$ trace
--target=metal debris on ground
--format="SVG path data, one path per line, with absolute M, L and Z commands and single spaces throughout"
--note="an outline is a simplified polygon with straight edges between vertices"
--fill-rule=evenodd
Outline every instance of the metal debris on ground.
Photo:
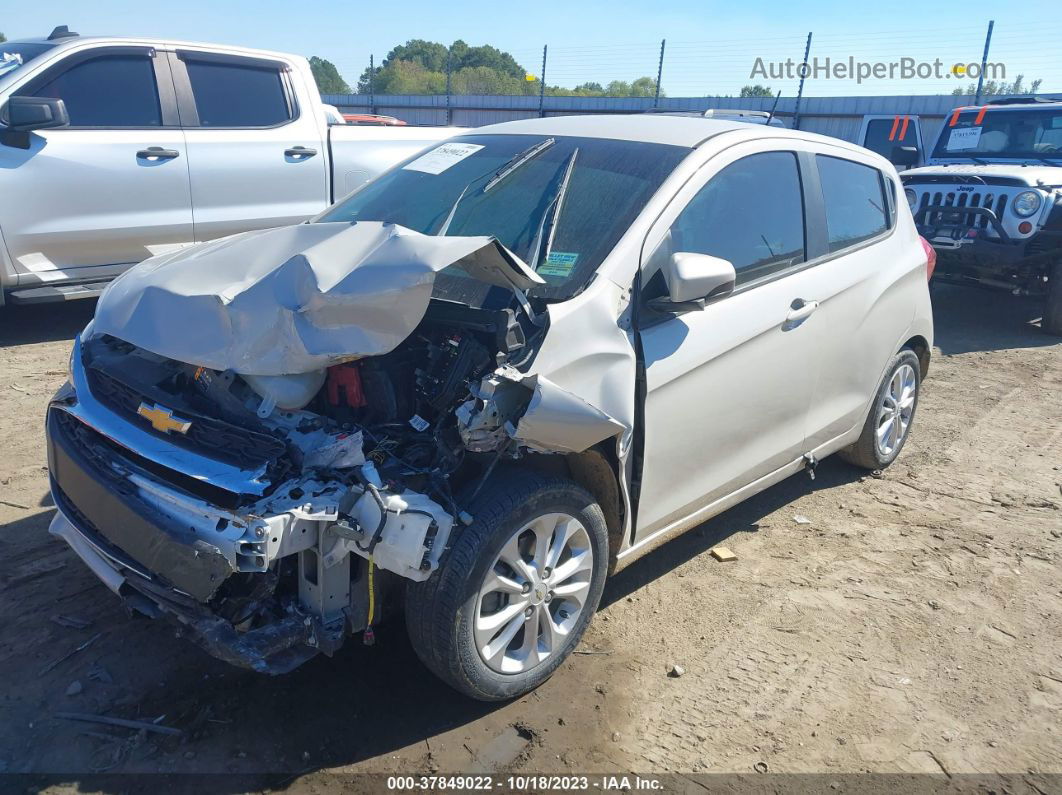
M 793 521 L 799 524 L 811 524 L 811 520 L 807 517 L 800 514 L 798 514 L 793 517 Z
M 737 556 L 729 548 L 723 547 L 715 547 L 710 550 L 712 556 L 721 562 L 737 561 Z
M 53 615 L 50 620 L 57 625 L 74 629 L 85 629 L 92 625 L 91 621 L 72 616 L 60 615 Z
M 150 722 L 130 720 L 86 713 L 70 712 L 56 712 L 55 716 L 62 719 L 95 723 L 176 736 L 184 734 L 182 730 L 157 724 Z
M 61 663 L 78 653 L 86 649 L 94 643 L 103 633 L 97 633 L 89 639 L 63 656 L 53 661 L 42 668 L 38 675 L 42 676 L 52 670 Z

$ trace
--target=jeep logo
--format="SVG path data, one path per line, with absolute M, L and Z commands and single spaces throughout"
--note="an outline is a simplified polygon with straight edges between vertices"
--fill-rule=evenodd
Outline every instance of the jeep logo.
M 958 186 L 957 189 L 960 192 L 970 192 L 974 190 L 974 186 Z

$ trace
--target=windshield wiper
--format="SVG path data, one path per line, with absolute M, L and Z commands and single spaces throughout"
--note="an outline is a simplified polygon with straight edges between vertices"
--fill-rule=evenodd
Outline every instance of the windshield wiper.
M 554 138 L 548 138 L 518 154 L 499 169 L 484 186 L 482 192 L 487 193 L 505 178 L 556 143 Z
M 543 250 L 543 239 L 545 243 L 543 260 L 547 259 L 552 248 L 556 227 L 574 168 L 579 149 L 575 148 L 563 168 L 563 174 L 555 195 L 547 205 L 529 253 L 528 265 L 533 269 L 537 270 L 540 254 Z
M 513 157 L 491 175 L 490 179 L 483 187 L 481 193 L 484 194 L 505 178 L 554 144 L 556 139 L 548 138 L 524 150 Z M 466 184 L 448 212 L 445 220 L 435 236 L 445 236 L 455 216 L 459 205 L 464 199 L 473 185 L 477 184 L 491 173 L 489 171 L 476 177 Z

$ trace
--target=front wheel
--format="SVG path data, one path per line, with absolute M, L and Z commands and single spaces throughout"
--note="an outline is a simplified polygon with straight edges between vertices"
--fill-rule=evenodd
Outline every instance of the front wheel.
M 1047 292 L 1041 325 L 1043 332 L 1056 336 L 1062 336 L 1062 261 L 1054 264 L 1048 276 Z
M 851 464 L 870 470 L 884 469 L 895 460 L 907 439 L 913 422 L 919 395 L 921 374 L 919 358 L 911 349 L 903 349 L 893 358 L 877 391 L 859 439 L 849 447 L 838 452 L 839 456 Z
M 549 677 L 577 645 L 600 601 L 608 560 L 608 538 L 604 515 L 590 494 L 571 481 L 513 469 L 496 475 L 469 509 L 475 520 L 459 532 L 437 571 L 426 582 L 409 584 L 406 595 L 407 628 L 415 651 L 430 670 L 454 688 L 474 698 L 489 701 L 513 698 L 534 689 Z

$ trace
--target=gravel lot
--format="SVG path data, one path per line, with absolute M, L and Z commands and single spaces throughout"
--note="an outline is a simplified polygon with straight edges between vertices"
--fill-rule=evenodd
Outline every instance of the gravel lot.
M 284 772 L 313 790 L 330 789 L 331 772 L 618 771 L 791 771 L 1062 772 L 1062 343 L 1039 332 L 1034 302 L 958 288 L 934 289 L 938 344 L 911 440 L 898 462 L 878 479 L 831 459 L 821 465 L 817 480 L 790 479 L 663 547 L 614 578 L 581 649 L 548 684 L 521 700 L 500 706 L 471 703 L 438 684 L 415 660 L 400 623 L 382 627 L 372 649 L 353 642 L 334 659 L 318 658 L 285 678 L 265 678 L 213 661 L 162 623 L 133 618 L 46 528 L 54 510 L 48 497 L 42 419 L 46 399 L 64 379 L 70 340 L 90 316 L 92 305 L 0 309 L 0 440 L 0 679 L 0 771 L 56 773 L 74 783 L 90 771 Z M 72 722 L 55 716 L 64 710 L 150 720 L 184 730 L 178 737 Z M 707 551 L 724 540 L 739 560 L 720 564 Z M 682 677 L 667 676 L 671 664 L 683 666 Z

